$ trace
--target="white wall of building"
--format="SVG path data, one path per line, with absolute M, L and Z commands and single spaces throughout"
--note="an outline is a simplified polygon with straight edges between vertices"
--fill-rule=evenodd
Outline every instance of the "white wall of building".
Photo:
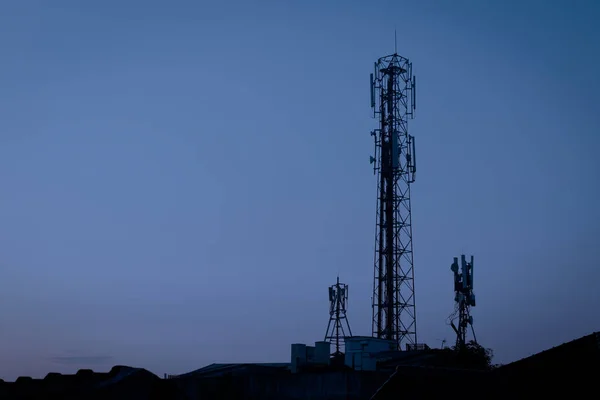
M 396 346 L 395 342 L 371 337 L 349 337 L 345 339 L 345 364 L 350 367 L 356 370 L 365 370 L 372 371 L 376 370 L 377 359 L 376 355 L 377 353 L 396 350 Z

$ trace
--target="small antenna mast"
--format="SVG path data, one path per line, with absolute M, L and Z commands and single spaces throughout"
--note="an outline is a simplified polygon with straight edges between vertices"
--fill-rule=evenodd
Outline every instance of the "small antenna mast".
M 396 30 L 395 28 L 394 35 L 394 49 L 396 55 L 397 53 L 397 37 Z
M 330 343 L 335 345 L 335 352 L 332 354 L 337 357 L 341 356 L 343 354 L 341 350 L 343 344 L 345 349 L 345 344 L 344 342 L 346 337 L 352 336 L 351 329 L 346 314 L 348 299 L 348 285 L 340 283 L 339 276 L 337 278 L 336 284 L 329 287 L 330 317 L 324 341 L 329 341 Z

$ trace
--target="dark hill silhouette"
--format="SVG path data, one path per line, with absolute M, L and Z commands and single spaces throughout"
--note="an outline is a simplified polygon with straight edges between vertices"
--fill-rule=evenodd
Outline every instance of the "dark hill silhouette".
M 460 354 L 452 349 L 426 351 L 419 354 L 406 352 L 397 358 L 392 358 L 377 372 L 365 372 L 342 369 L 316 370 L 293 374 L 283 366 L 274 364 L 269 367 L 251 364 L 217 364 L 168 379 L 162 379 L 144 369 L 125 366 L 116 366 L 106 373 L 99 373 L 83 368 L 73 375 L 50 373 L 43 379 L 20 377 L 14 382 L 0 381 L 0 400 L 25 399 L 111 399 L 154 400 L 163 399 L 178 400 L 235 398 L 240 399 L 284 400 L 301 398 L 300 392 L 315 399 L 339 399 L 368 400 L 434 398 L 471 398 L 496 399 L 534 397 L 562 393 L 570 397 L 586 398 L 596 390 L 595 378 L 600 372 L 600 333 L 595 333 L 497 368 L 491 365 L 491 352 L 479 346 L 471 346 L 471 354 Z
M 175 399 L 180 398 L 176 394 L 176 389 L 170 381 L 164 380 L 144 369 L 125 366 L 115 366 L 107 373 L 98 373 L 88 369 L 81 369 L 75 374 L 48 373 L 44 379 L 33 379 L 29 377 L 20 377 L 14 382 L 0 382 L 0 398 L 4 400 L 19 399 L 48 399 L 52 398 L 69 399 L 117 399 L 150 400 L 171 398 Z

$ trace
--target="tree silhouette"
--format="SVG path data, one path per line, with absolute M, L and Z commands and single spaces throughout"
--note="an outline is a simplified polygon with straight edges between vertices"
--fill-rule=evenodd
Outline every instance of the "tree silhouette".
M 495 367 L 492 363 L 493 353 L 492 349 L 485 348 L 473 340 L 468 342 L 463 346 L 454 346 L 445 348 L 439 351 L 444 355 L 440 361 L 443 365 L 450 366 L 457 368 L 488 370 L 495 368 Z
M 471 340 L 464 345 L 457 348 L 454 345 L 453 349 L 456 353 L 458 363 L 466 367 L 480 369 L 493 369 L 492 361 L 493 355 L 493 349 L 485 348 L 473 340 Z

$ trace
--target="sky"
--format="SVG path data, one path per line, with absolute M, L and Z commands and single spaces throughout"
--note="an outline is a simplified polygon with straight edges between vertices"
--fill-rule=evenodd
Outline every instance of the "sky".
M 600 61 L 600 7 L 595 1 L 288 1 L 147 1 L 5 0 L 0 3 L 0 355 L 0 378 L 43 377 L 50 371 L 72 373 L 83 367 L 105 372 L 115 363 L 143 367 L 159 375 L 184 373 L 214 362 L 288 362 L 291 343 L 312 343 L 324 338 L 329 316 L 327 287 L 339 279 L 350 286 L 348 316 L 354 335 L 370 335 L 375 223 L 376 184 L 369 158 L 374 148 L 370 131 L 378 125 L 371 114 L 368 81 L 375 60 L 394 51 L 394 33 L 397 29 L 398 53 L 412 60 L 418 86 L 416 117 L 408 126 L 417 143 L 418 175 L 412 187 L 413 229 L 418 341 L 436 347 L 455 338 L 445 319 L 454 311 L 452 257 L 474 254 L 476 306 L 472 312 L 478 341 L 495 352 L 494 362 L 506 363 L 600 330 L 599 297 L 600 177 L 600 80 L 597 67 Z

